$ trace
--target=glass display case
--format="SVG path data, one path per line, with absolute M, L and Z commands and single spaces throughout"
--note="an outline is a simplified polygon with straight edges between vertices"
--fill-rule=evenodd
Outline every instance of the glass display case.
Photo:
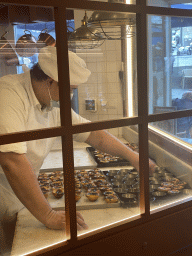
M 5 0 L 0 6 L 0 11 L 6 15 L 0 17 L 0 61 L 1 65 L 0 80 L 1 85 L 0 122 L 0 158 L 2 182 L 8 184 L 10 191 L 17 196 L 12 206 L 18 203 L 17 198 L 25 205 L 18 210 L 14 237 L 11 246 L 11 255 L 45 255 L 51 251 L 52 255 L 73 255 L 80 253 L 90 255 L 102 255 L 121 252 L 125 256 L 129 250 L 130 255 L 168 255 L 191 244 L 192 232 L 188 227 L 192 224 L 190 216 L 192 211 L 192 185 L 191 180 L 192 166 L 191 89 L 191 20 L 192 10 L 180 10 L 164 1 L 158 7 L 156 2 L 98 1 L 50 1 L 45 5 L 45 1 L 40 0 L 37 7 L 34 3 Z M 48 208 L 58 222 L 53 224 L 51 215 L 47 214 Z M 22 172 L 24 182 L 18 178 Z M 0 230 L 4 220 L 1 215 Z M 57 218 L 61 213 L 63 220 Z M 27 201 L 21 194 L 26 194 Z

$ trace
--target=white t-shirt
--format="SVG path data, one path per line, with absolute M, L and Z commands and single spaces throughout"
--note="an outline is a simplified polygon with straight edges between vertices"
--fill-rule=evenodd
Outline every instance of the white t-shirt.
M 30 72 L 18 75 L 10 75 L 0 78 L 0 134 L 4 134 L 25 131 L 47 128 L 60 126 L 60 112 L 58 108 L 54 108 L 50 111 L 44 112 L 41 110 L 41 106 L 34 93 L 31 83 Z M 31 162 L 36 174 L 38 174 L 44 160 L 50 151 L 56 138 L 57 137 L 52 138 L 16 143 L 4 145 L 0 145 L 0 152 L 13 152 L 22 154 L 25 153 L 30 162 Z M 23 207 L 19 200 L 17 199 L 8 182 L 1 167 L 0 168 L 0 218 L 2 215 L 4 206 L 8 204 L 6 207 L 8 211 L 12 211 L 8 214 L 12 215 L 13 212 L 16 212 Z M 89 121 L 81 117 L 72 110 L 72 123 L 74 124 L 87 122 Z M 90 133 L 74 134 L 74 140 L 84 142 L 88 137 Z

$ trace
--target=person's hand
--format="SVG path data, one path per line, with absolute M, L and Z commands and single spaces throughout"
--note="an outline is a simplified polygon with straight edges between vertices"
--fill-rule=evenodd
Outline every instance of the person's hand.
M 65 229 L 66 225 L 66 220 L 65 211 L 57 211 L 51 210 L 48 215 L 46 221 L 45 225 L 47 228 L 54 229 Z M 88 229 L 88 227 L 84 220 L 82 216 L 78 211 L 77 213 L 77 230 L 81 230 Z
M 82 216 L 79 212 L 76 213 L 77 217 L 77 230 L 81 231 L 80 230 L 88 229 L 88 226 L 85 222 Z

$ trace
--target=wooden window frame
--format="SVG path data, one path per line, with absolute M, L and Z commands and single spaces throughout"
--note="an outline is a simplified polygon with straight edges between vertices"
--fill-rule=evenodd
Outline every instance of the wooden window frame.
M 148 115 L 147 77 L 147 14 L 155 15 L 178 16 L 192 17 L 192 11 L 150 6 L 147 6 L 145 0 L 138 0 L 136 5 L 124 5 L 116 3 L 100 2 L 81 0 L 78 1 L 74 0 L 40 0 L 31 2 L 31 0 L 4 0 L 3 4 L 14 4 L 43 7 L 53 7 L 54 11 L 57 45 L 58 70 L 59 84 L 59 93 L 61 105 L 61 127 L 52 128 L 11 134 L 0 135 L 0 145 L 23 141 L 27 141 L 52 137 L 62 136 L 62 148 L 65 185 L 66 228 L 66 232 L 70 237 L 69 241 L 38 251 L 30 255 L 44 254 L 48 251 L 52 250 L 52 256 L 85 243 L 91 242 L 105 236 L 119 232 L 126 229 L 186 208 L 192 206 L 192 201 L 183 203 L 157 213 L 150 215 L 149 191 L 148 140 L 148 124 L 152 122 L 182 117 L 192 115 L 192 110 L 180 111 L 169 113 L 153 115 Z M 101 10 L 119 12 L 129 12 L 136 13 L 137 23 L 137 57 L 138 91 L 138 117 L 90 123 L 86 124 L 72 125 L 71 114 L 69 74 L 68 63 L 68 50 L 66 20 L 66 9 L 71 9 L 96 10 Z M 140 210 L 141 214 L 139 218 L 128 223 L 121 222 L 119 226 L 115 227 L 111 226 L 109 229 L 104 231 L 99 234 L 88 234 L 77 239 L 76 216 L 75 191 L 74 177 L 73 173 L 74 169 L 73 154 L 73 142 L 72 138 L 75 133 L 127 126 L 138 124 L 139 138 L 139 146 L 140 152 L 139 156 L 140 166 Z M 67 148 L 64 146 L 67 144 Z

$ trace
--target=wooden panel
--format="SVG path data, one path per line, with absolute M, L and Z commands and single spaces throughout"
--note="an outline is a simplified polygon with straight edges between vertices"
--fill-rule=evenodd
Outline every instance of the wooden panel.
M 30 9 L 30 17 L 31 21 L 36 22 L 45 22 L 54 21 L 54 15 L 53 8 L 48 8 L 38 7 L 34 8 L 36 7 L 29 7 Z
M 181 212 L 164 217 L 154 221 L 149 222 L 139 226 L 106 238 L 83 246 L 71 251 L 66 252 L 60 255 L 75 256 L 82 256 L 86 255 L 93 256 L 98 255 L 102 256 L 109 255 L 116 255 L 114 254 L 125 256 L 129 255 L 134 256 L 142 255 L 143 256 L 171 256 L 182 255 L 186 256 L 190 255 L 191 247 L 186 250 L 187 245 L 191 244 L 192 238 L 192 228 L 188 228 L 192 226 L 192 220 L 191 216 L 192 212 L 192 208 L 190 208 Z M 170 254 L 174 252 L 177 254 Z M 179 248 L 184 248 L 182 250 Z
M 8 25 L 9 24 L 8 11 L 8 6 L 6 6 L 0 5 L 0 25 Z
M 0 17 L 0 22 L 5 20 L 5 17 L 6 17 L 8 18 L 8 14 L 9 15 L 9 19 L 11 23 L 16 24 L 21 24 L 37 22 L 47 22 L 54 21 L 54 13 L 53 8 L 38 7 L 11 5 L 8 7 L 8 6 L 3 8 L 3 9 L 7 8 L 6 11 L 9 8 L 9 14 L 8 11 L 6 16 L 5 15 L 6 13 Z M 69 20 L 74 19 L 74 14 L 73 10 L 67 10 L 66 13 L 66 19 Z M 1 10 L 0 8 L 0 12 L 1 14 Z
M 190 245 L 186 247 L 181 249 L 176 252 L 172 253 L 169 255 L 167 256 L 191 256 L 192 254 L 192 245 Z
M 28 6 L 22 6 L 14 5 L 10 5 L 9 8 L 9 19 L 11 23 L 16 24 L 29 23 L 31 22 L 30 17 L 30 11 Z

